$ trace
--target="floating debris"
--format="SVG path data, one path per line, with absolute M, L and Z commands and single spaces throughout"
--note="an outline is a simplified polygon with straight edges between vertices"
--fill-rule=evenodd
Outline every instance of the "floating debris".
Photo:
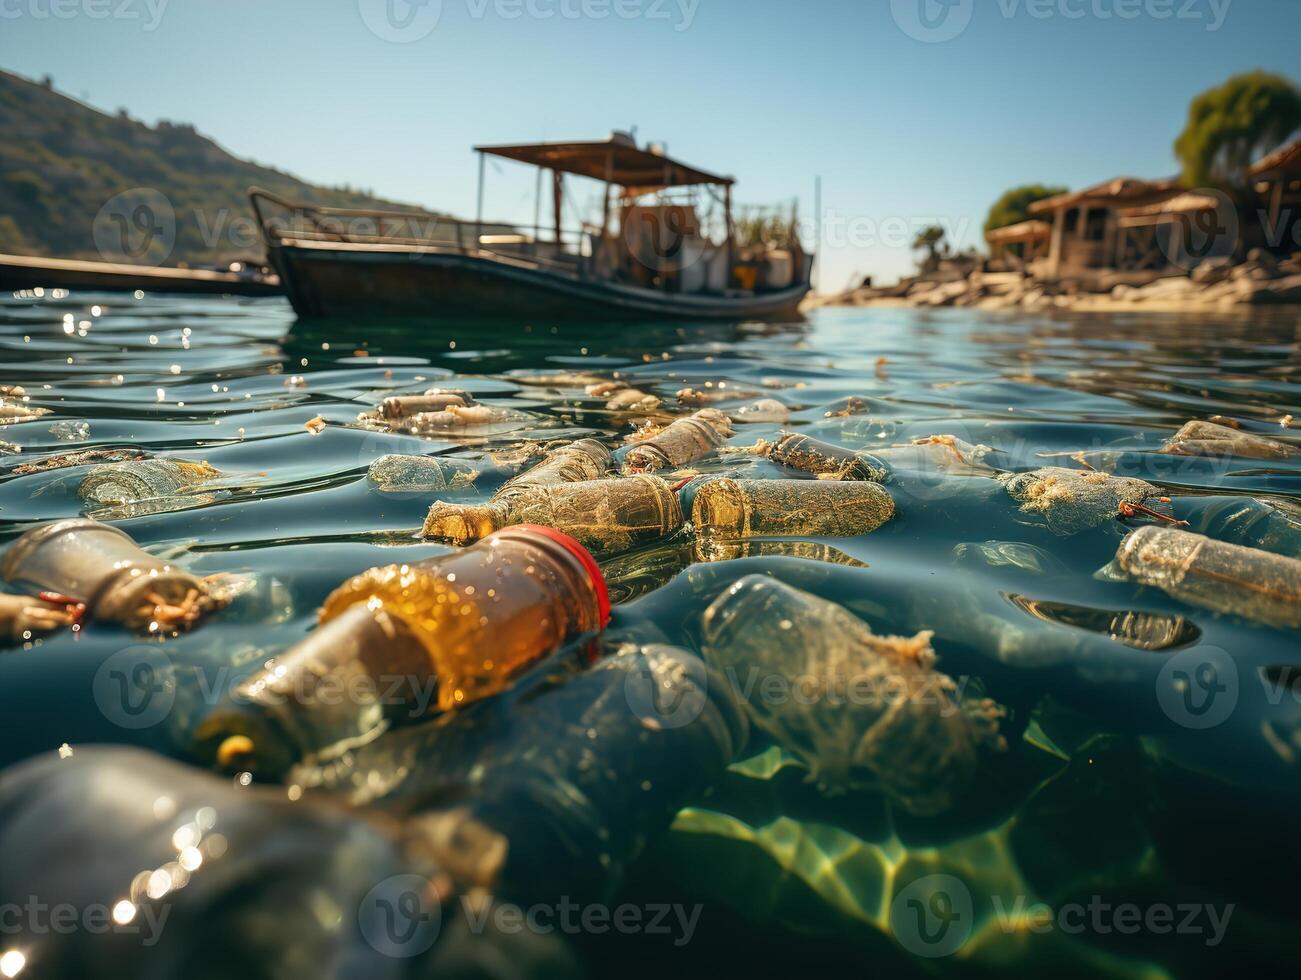
M 661 400 L 655 396 L 634 388 L 624 388 L 614 393 L 606 403 L 606 409 L 613 411 L 653 411 L 661 405 Z
M 797 433 L 790 433 L 781 437 L 777 443 L 766 447 L 766 454 L 774 463 L 832 480 L 860 480 L 883 482 L 889 473 L 883 462 L 867 452 L 858 452 Z
M 26 397 L 27 393 L 26 389 L 22 385 L 12 384 L 0 384 L 0 398 L 11 398 L 20 399 Z
M 432 710 L 451 711 L 503 690 L 520 671 L 579 635 L 600 631 L 610 616 L 608 593 L 594 559 L 576 542 L 547 528 L 516 527 L 494 534 L 473 547 L 425 561 L 373 568 L 342 583 L 325 601 L 317 630 L 241 684 L 231 701 L 204 721 L 194 735 L 202 755 L 226 766 L 276 776 L 304 756 L 333 749 L 344 751 L 378 734 L 394 721 L 414 721 Z
M 478 404 L 466 406 L 450 405 L 442 410 L 417 414 L 386 421 L 391 429 L 419 435 L 480 436 L 497 435 L 524 427 L 533 420 L 533 416 L 521 411 Z M 365 420 L 372 417 L 364 414 L 360 419 Z
M 77 466 L 105 463 L 116 463 L 150 459 L 150 454 L 141 450 L 129 448 L 119 449 L 91 449 L 54 455 L 27 463 L 16 465 L 9 471 L 14 475 L 27 475 Z
M 871 455 L 895 469 L 924 473 L 994 477 L 1000 472 L 984 462 L 985 458 L 994 451 L 991 447 L 971 444 L 950 435 L 934 435 L 917 439 L 910 444 L 873 449 Z
M 871 408 L 870 402 L 865 398 L 854 396 L 849 396 L 832 403 L 825 408 L 823 414 L 823 418 L 837 418 L 868 414 Z
M 955 681 L 932 668 L 935 660 L 928 631 L 912 637 L 880 636 L 842 607 L 765 576 L 753 575 L 736 582 L 704 612 L 703 649 L 708 664 L 739 678 L 758 670 L 759 680 L 746 704 L 752 721 L 810 768 L 810 779 L 833 791 L 874 784 L 910 812 L 928 816 L 948 809 L 977 772 L 979 749 L 1004 747 L 997 723 L 1004 712 L 988 699 L 960 704 Z M 761 692 L 765 675 L 784 678 L 798 690 L 798 697 L 766 698 Z
M 574 371 L 551 372 L 523 369 L 516 371 L 511 371 L 503 376 L 506 380 L 524 385 L 565 389 L 573 388 L 581 389 L 605 383 L 609 380 L 590 373 Z
M 456 457 L 391 454 L 375 460 L 368 469 L 368 480 L 382 492 L 434 492 L 462 489 L 480 482 L 503 481 L 515 477 L 523 469 L 543 455 L 541 448 L 535 445 L 527 445 L 520 450 L 489 454 L 477 460 Z
M 954 546 L 953 551 L 956 560 L 963 561 L 974 558 L 987 567 L 999 567 L 1008 566 L 1039 575 L 1051 574 L 1055 575 L 1066 574 L 1068 568 L 1060 559 L 1040 547 L 1021 542 L 1007 541 L 987 541 L 983 542 L 965 542 Z
M 326 429 L 328 424 L 324 418 L 318 415 L 304 423 L 304 426 L 311 435 L 318 435 Z
M 11 402 L 0 398 L 0 425 L 29 421 L 51 414 L 52 410 L 47 408 L 32 406 L 24 402 Z
M 430 507 L 422 532 L 424 537 L 463 546 L 505 527 L 522 524 L 541 525 L 559 530 L 602 554 L 615 553 L 668 536 L 683 525 L 683 516 L 676 494 L 664 480 L 644 475 L 614 479 L 506 489 L 489 503 L 481 505 L 456 504 L 439 501 Z
M 379 418 L 391 421 L 396 420 L 405 420 L 418 415 L 441 412 L 453 407 L 462 408 L 479 404 L 467 392 L 456 390 L 445 390 L 434 388 L 422 395 L 410 396 L 396 396 L 384 399 L 375 415 Z
M 1161 448 L 1160 453 L 1189 456 L 1217 456 L 1259 459 L 1289 459 L 1301 456 L 1301 448 L 1275 440 L 1253 435 L 1217 423 L 1193 420 L 1187 423 Z
M 807 480 L 749 480 L 711 479 L 695 488 L 691 520 L 697 531 L 723 538 L 822 536 L 855 537 L 875 530 L 894 517 L 895 505 L 886 488 L 871 482 L 838 482 Z
M 26 585 L 84 604 L 91 619 L 112 622 L 139 632 L 166 632 L 188 628 L 221 605 L 204 580 L 144 552 L 129 536 L 118 528 L 86 519 L 69 519 L 39 526 L 18 537 L 4 557 L 3 576 L 7 582 Z
M 78 494 L 87 504 L 105 507 L 156 499 L 176 497 L 201 491 L 205 485 L 224 476 L 221 472 L 206 462 L 193 462 L 163 458 L 147 459 L 103 464 L 94 466 L 78 487 Z
M 649 472 L 683 466 L 711 453 L 733 434 L 730 418 L 723 412 L 713 409 L 703 409 L 688 417 L 679 419 L 649 438 L 638 443 L 626 452 L 623 463 L 626 472 Z
M 46 598 L 0 593 L 0 640 L 10 645 L 19 644 L 70 625 L 77 621 L 81 607 L 76 603 L 56 601 L 53 597 Z
M 736 401 L 758 397 L 761 393 L 757 390 L 732 387 L 726 382 L 713 383 L 709 382 L 704 389 L 686 388 L 680 390 L 675 394 L 679 404 L 695 407 L 707 406 L 728 401 Z
M 612 465 L 612 454 L 606 446 L 594 439 L 582 439 L 547 451 L 540 462 L 506 483 L 496 496 L 500 498 L 520 491 L 526 488 L 595 480 L 606 475 Z
M 1099 471 L 1082 471 L 1051 467 L 1024 473 L 1010 474 L 1003 477 L 1008 493 L 1021 503 L 1021 512 L 1042 517 L 1052 532 L 1064 536 L 1094 528 L 1120 516 L 1129 517 L 1141 513 L 1168 520 L 1172 519 L 1145 507 L 1146 502 L 1160 497 L 1161 491 L 1153 485 L 1137 479 L 1118 477 Z
M 1122 541 L 1116 553 L 1116 567 L 1139 584 L 1157 587 L 1171 596 L 1195 606 L 1283 628 L 1301 628 L 1301 561 L 1254 548 L 1226 543 L 1175 528 L 1150 526 L 1135 530 Z
M 786 405 L 772 398 L 764 398 L 745 404 L 731 411 L 731 416 L 736 423 L 773 423 L 784 424 L 790 419 L 791 411 Z
M 69 442 L 84 442 L 90 438 L 90 423 L 84 420 L 65 420 L 50 425 L 49 430 L 50 434 L 60 441 Z

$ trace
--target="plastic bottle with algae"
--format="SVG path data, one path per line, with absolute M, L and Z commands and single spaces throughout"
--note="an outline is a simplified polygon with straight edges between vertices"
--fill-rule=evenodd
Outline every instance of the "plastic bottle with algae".
M 525 488 L 595 480 L 605 475 L 612 465 L 612 454 L 606 446 L 594 439 L 581 439 L 552 450 L 546 454 L 540 462 L 509 481 L 497 492 L 496 497 L 508 496 Z
M 464 550 L 419 562 L 373 568 L 346 581 L 325 600 L 317 630 L 241 684 L 228 704 L 211 714 L 196 731 L 196 753 L 227 768 L 251 769 L 260 776 L 275 776 L 305 756 L 330 750 L 341 751 L 373 738 L 395 721 L 418 719 L 433 710 L 449 711 L 502 691 L 519 672 L 577 637 L 602 630 L 610 615 L 609 596 L 597 564 L 578 542 L 548 527 L 522 526 L 505 529 Z
M 1147 526 L 1134 531 L 1120 543 L 1114 564 L 1134 581 L 1159 588 L 1176 599 L 1202 608 L 1238 616 L 1281 628 L 1301 628 L 1301 561 L 1262 550 L 1224 542 L 1171 527 Z
M 813 780 L 832 792 L 858 786 L 879 788 L 913 814 L 929 815 L 947 810 L 977 773 L 979 749 L 1003 747 L 997 724 L 1003 712 L 992 701 L 960 702 L 953 679 L 935 670 L 930 631 L 912 637 L 880 636 L 844 608 L 766 576 L 751 575 L 735 583 L 706 610 L 703 619 L 703 652 L 714 669 L 743 679 L 757 671 L 759 683 L 752 686 L 746 705 L 752 721 L 808 766 Z M 785 678 L 791 686 L 790 696 L 772 697 L 763 694 L 766 676 Z
M 731 419 L 724 413 L 715 409 L 703 409 L 690 416 L 678 419 L 653 436 L 632 446 L 624 456 L 623 465 L 626 472 L 650 472 L 682 466 L 708 454 L 723 444 L 732 433 Z
M 520 450 L 487 454 L 477 459 L 446 456 L 391 454 L 380 457 L 370 464 L 367 475 L 369 482 L 382 492 L 433 492 L 461 489 L 484 483 L 500 483 L 517 475 L 526 467 L 541 457 L 541 450 L 534 446 L 526 446 Z
M 683 515 L 676 495 L 664 480 L 648 475 L 621 478 L 539 486 L 506 488 L 488 504 L 466 505 L 438 501 L 430 507 L 421 533 L 427 538 L 462 545 L 478 540 L 506 526 L 532 524 L 555 528 L 575 538 L 586 547 L 607 555 L 665 537 L 683 526 Z
M 695 488 L 691 520 L 697 532 L 731 538 L 798 536 L 854 537 L 874 531 L 892 518 L 895 512 L 894 501 L 884 487 L 872 482 L 834 482 L 811 480 L 749 480 L 709 479 Z
M 853 450 L 797 433 L 789 433 L 767 448 L 766 455 L 775 463 L 789 468 L 816 475 L 824 479 L 883 482 L 888 477 L 888 469 L 883 462 L 867 452 Z
M 117 528 L 87 519 L 70 519 L 40 526 L 25 533 L 10 546 L 3 564 L 3 578 L 10 583 L 30 585 L 43 592 L 83 604 L 90 619 L 116 623 L 132 630 L 156 632 L 186 628 L 224 604 L 207 582 L 142 550 L 126 533 Z

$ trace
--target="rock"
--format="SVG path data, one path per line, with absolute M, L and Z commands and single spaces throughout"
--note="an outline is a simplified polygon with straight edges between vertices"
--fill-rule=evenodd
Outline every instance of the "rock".
M 1209 258 L 1200 264 L 1191 272 L 1191 279 L 1194 283 L 1209 285 L 1222 282 L 1228 279 L 1233 267 L 1232 259 L 1226 256 Z
M 1254 305 L 1264 305 L 1290 303 L 1301 303 L 1301 274 L 1269 281 L 1247 280 L 1238 282 L 1238 302 Z

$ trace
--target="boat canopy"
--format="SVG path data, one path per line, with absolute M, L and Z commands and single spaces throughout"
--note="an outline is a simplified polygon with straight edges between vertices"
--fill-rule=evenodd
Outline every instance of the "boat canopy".
M 671 187 L 708 184 L 730 187 L 735 181 L 733 177 L 717 175 L 686 165 L 652 149 L 639 148 L 632 139 L 622 134 L 615 134 L 606 140 L 481 146 L 475 147 L 476 152 L 510 159 L 561 173 L 569 173 L 602 181 L 624 188 L 625 196 L 634 196 Z

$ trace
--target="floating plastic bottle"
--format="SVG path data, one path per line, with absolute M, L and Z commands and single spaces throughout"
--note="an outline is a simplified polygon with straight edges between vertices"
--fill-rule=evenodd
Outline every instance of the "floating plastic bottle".
M 749 480 L 709 479 L 695 488 L 691 520 L 698 532 L 725 538 L 772 537 L 853 537 L 874 531 L 892 518 L 895 512 L 894 502 L 886 489 L 873 482 L 844 482 L 809 480 Z
M 1011 474 L 1004 477 L 1007 492 L 1021 504 L 1020 512 L 1041 517 L 1055 534 L 1068 535 L 1093 528 L 1121 516 L 1133 516 L 1135 508 L 1147 511 L 1146 502 L 1160 498 L 1161 490 L 1142 480 L 1114 476 L 1103 472 L 1050 467 L 1023 473 Z
M 623 388 L 612 393 L 608 399 L 605 406 L 609 411 L 645 412 L 652 411 L 660 406 L 661 400 L 655 396 L 634 388 Z
M 468 393 L 458 390 L 444 390 L 434 388 L 422 395 L 402 396 L 395 396 L 384 399 L 377 412 L 379 417 L 389 420 L 407 419 L 417 415 L 440 412 L 452 407 L 466 407 L 478 404 Z
M 164 631 L 188 627 L 221 605 L 204 580 L 146 553 L 122 530 L 88 519 L 70 519 L 40 526 L 25 533 L 11 545 L 4 559 L 3 576 L 8 582 L 25 584 L 84 604 L 91 619 L 113 622 L 137 631 Z
M 1301 448 L 1275 440 L 1259 436 L 1214 423 L 1194 420 L 1187 423 L 1161 448 L 1160 453 L 1190 456 L 1220 456 L 1259 459 L 1289 459 L 1301 456 Z
M 433 710 L 449 711 L 502 691 L 520 671 L 578 637 L 601 630 L 610 616 L 609 597 L 596 562 L 577 542 L 549 528 L 510 527 L 468 549 L 420 562 L 373 568 L 345 582 L 325 600 L 317 630 L 241 684 L 231 701 L 198 726 L 196 752 L 227 767 L 252 769 L 261 776 L 277 775 L 298 758 L 325 751 L 346 749 L 375 736 L 394 720 L 414 720 Z
M 834 480 L 861 480 L 881 482 L 887 478 L 888 470 L 884 463 L 869 453 L 852 450 L 797 433 L 790 433 L 781 437 L 776 444 L 767 449 L 767 458 L 780 465 Z
M 682 466 L 704 456 L 718 448 L 732 433 L 731 421 L 725 413 L 714 409 L 703 409 L 690 416 L 675 421 L 652 437 L 633 446 L 624 455 L 624 469 L 630 472 L 650 472 Z
M 1233 615 L 1282 628 L 1301 628 L 1301 561 L 1265 551 L 1222 542 L 1175 528 L 1148 526 L 1134 531 L 1119 544 L 1115 564 L 1134 581 L 1158 588 L 1177 599 L 1202 608 Z
M 979 749 L 1003 746 L 996 725 L 1002 711 L 990 701 L 959 703 L 953 679 L 933 669 L 935 658 L 928 631 L 912 637 L 880 636 L 842 607 L 765 576 L 753 575 L 736 582 L 704 612 L 703 649 L 709 664 L 744 685 L 751 680 L 746 706 L 753 722 L 810 767 L 810 778 L 833 791 L 875 784 L 909 811 L 926 816 L 949 808 L 977 772 Z M 766 680 L 778 676 L 791 685 L 787 696 L 773 697 Z
M 685 521 L 676 495 L 666 482 L 654 476 L 640 476 L 530 487 L 507 486 L 488 504 L 477 505 L 436 502 L 429 510 L 422 531 L 424 537 L 459 545 L 475 542 L 504 527 L 521 524 L 534 524 L 558 529 L 586 546 L 603 554 L 617 553 L 664 537 L 680 528 Z
M 427 850 L 395 821 L 312 801 L 287 799 L 283 788 L 243 786 L 136 748 L 78 747 L 65 759 L 50 752 L 8 771 L 0 789 L 0 895 L 6 901 L 29 901 L 48 909 L 99 910 L 87 928 L 55 928 L 29 917 L 14 930 L 7 922 L 5 950 L 21 949 L 28 969 L 18 974 L 7 957 L 5 974 L 111 980 L 122 977 L 243 977 L 279 980 L 301 977 L 362 977 L 379 980 L 425 977 L 490 977 L 515 976 L 575 976 L 581 972 L 563 936 L 499 928 L 493 899 L 458 895 L 448 872 L 429 861 Z
M 208 483 L 221 477 L 222 473 L 208 463 L 156 458 L 133 461 L 107 463 L 93 467 L 78 487 L 78 495 L 90 505 L 110 506 L 184 494 L 201 490 Z
M 496 496 L 508 496 L 524 488 L 595 480 L 605 475 L 612 465 L 612 454 L 606 446 L 594 439 L 581 439 L 549 451 L 538 464 L 526 470 L 506 483 Z
M 1262 499 L 1216 495 L 1211 497 L 1185 500 L 1191 531 L 1204 534 L 1215 539 L 1274 552 L 1294 558 L 1301 558 L 1301 503 L 1282 497 L 1271 497 Z
M 435 492 L 460 489 L 484 483 L 500 483 L 513 477 L 541 456 L 541 450 L 534 446 L 527 446 L 517 451 L 488 454 L 479 459 L 467 459 L 458 457 L 391 454 L 376 459 L 368 469 L 368 480 L 382 492 Z
M 40 598 L 6 593 L 0 593 L 0 645 L 13 645 L 22 643 L 72 624 L 75 620 L 75 606 L 67 603 L 48 601 Z
M 725 679 L 709 670 L 698 656 L 678 647 L 628 645 L 582 671 L 535 671 L 502 697 L 482 702 L 440 724 L 396 730 L 324 768 L 299 767 L 292 778 L 304 786 L 344 792 L 351 803 L 376 805 L 408 818 L 408 827 L 422 831 L 437 861 L 464 882 L 533 901 L 552 901 L 563 895 L 594 901 L 608 900 L 623 872 L 651 835 L 667 827 L 676 811 L 709 790 L 745 745 L 749 728 Z
M 709 385 L 704 388 L 683 388 L 676 393 L 676 398 L 679 404 L 697 407 L 706 406 L 723 402 L 740 400 L 759 397 L 760 392 L 753 389 L 735 387 L 726 382 L 721 382 L 716 385 Z
M 789 420 L 791 413 L 790 408 L 775 399 L 769 398 L 763 398 L 745 404 L 731 411 L 731 418 L 738 423 L 773 423 L 784 424 Z

